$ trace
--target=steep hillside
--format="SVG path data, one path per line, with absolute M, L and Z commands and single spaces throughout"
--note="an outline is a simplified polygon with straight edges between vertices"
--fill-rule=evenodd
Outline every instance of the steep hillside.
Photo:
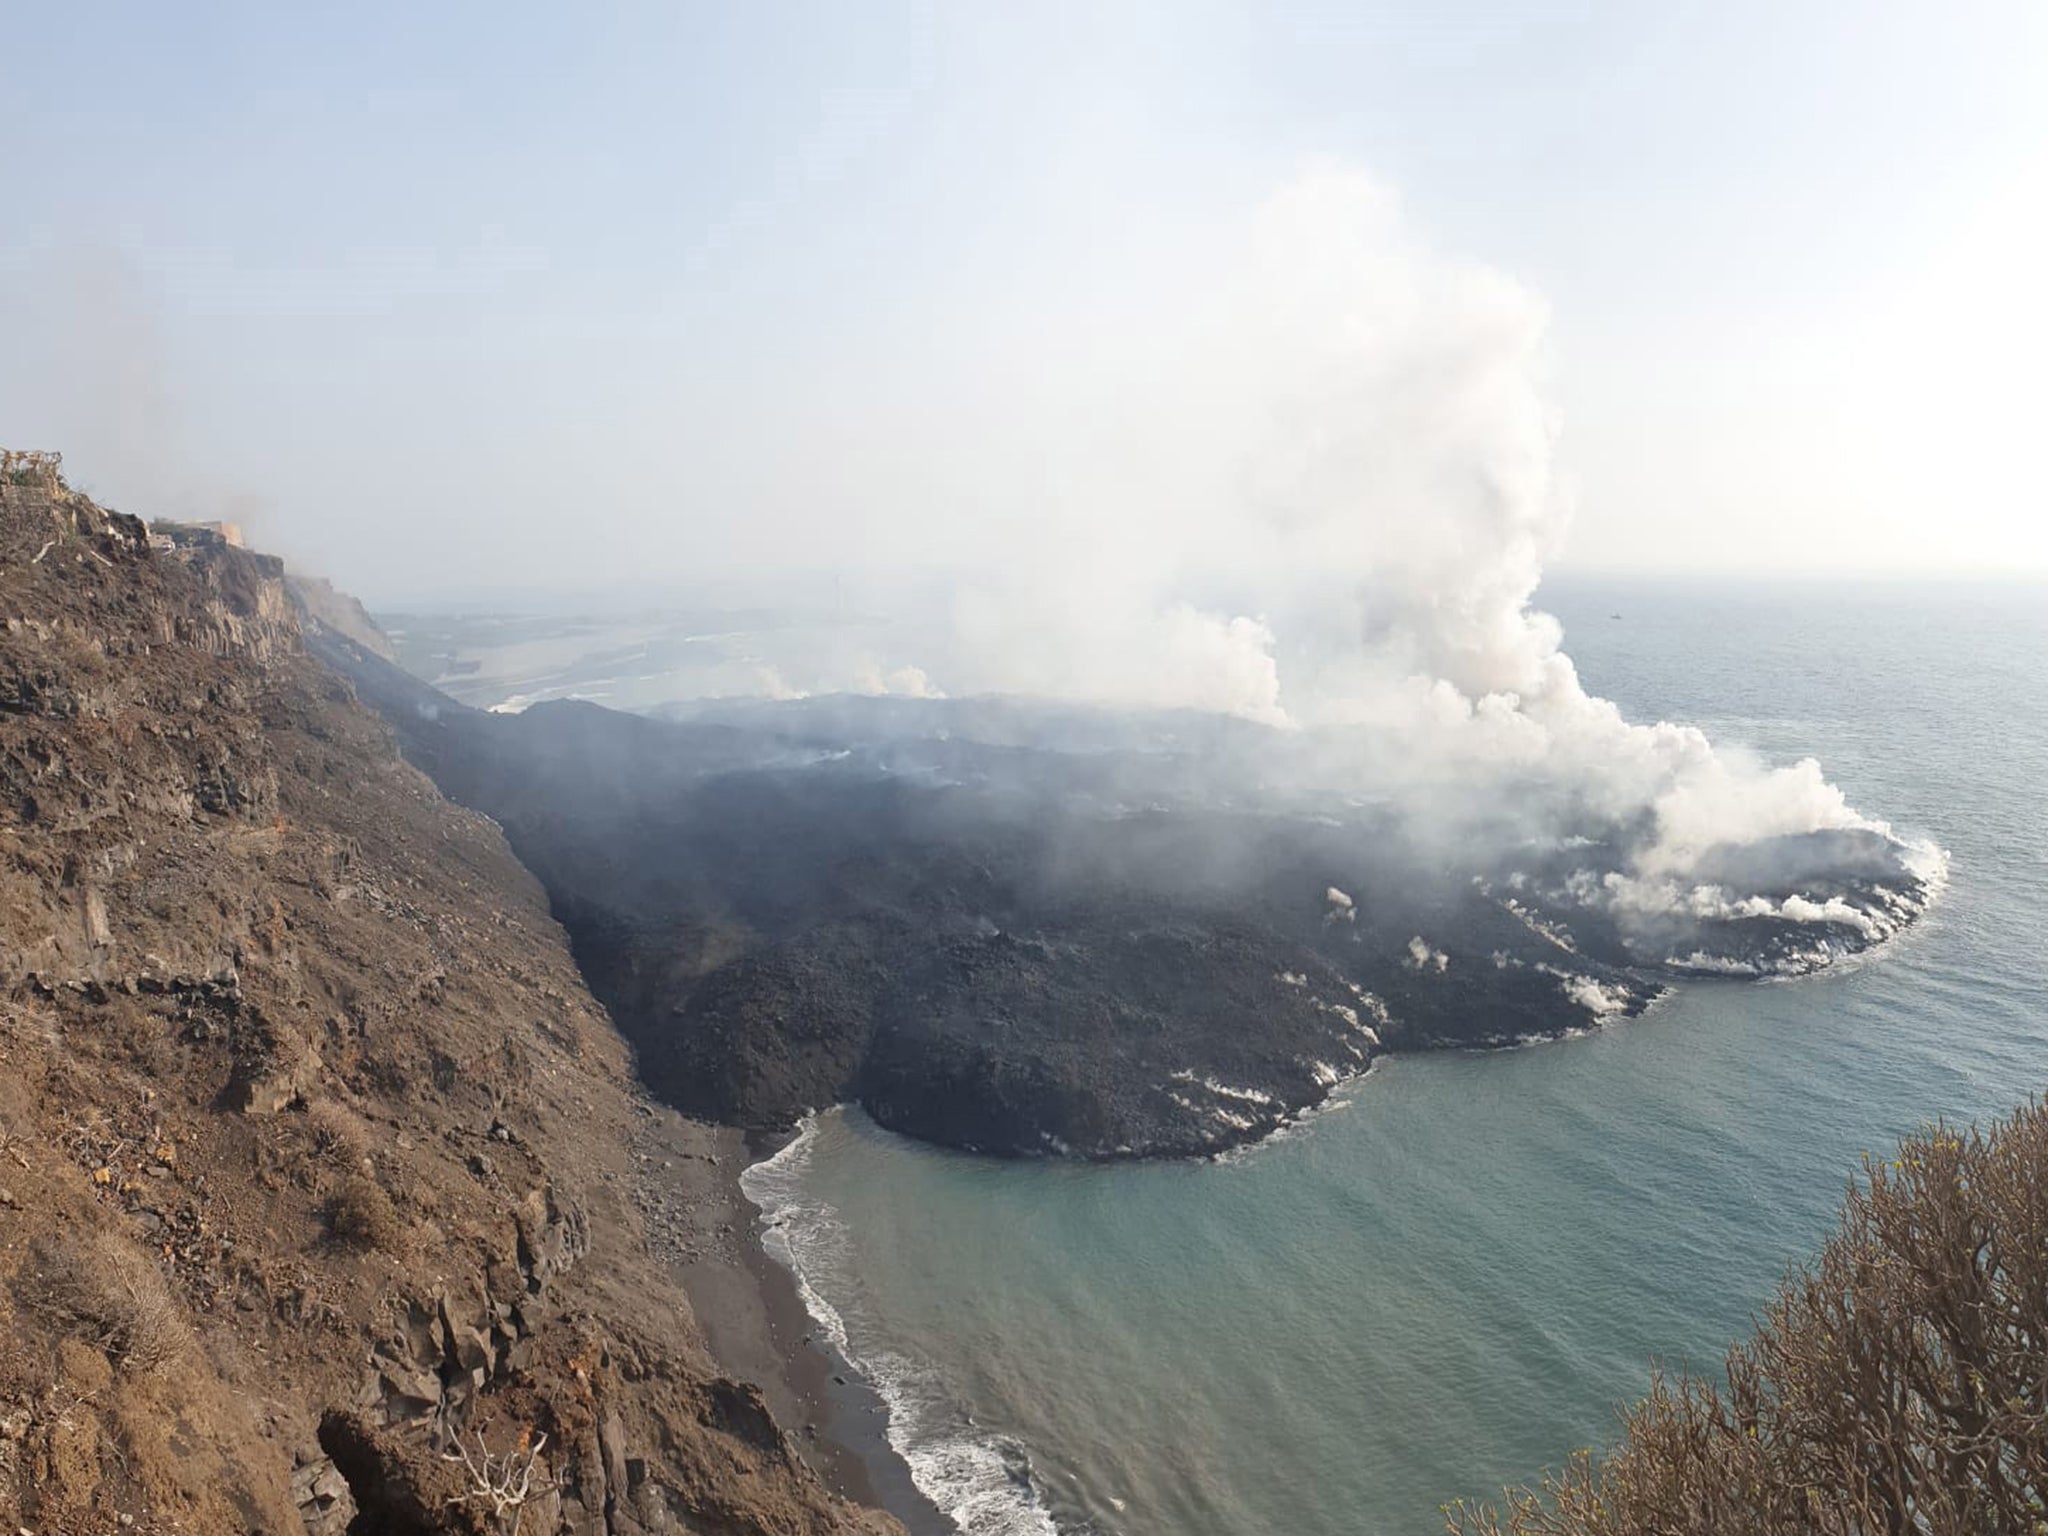
M 541 893 L 488 820 L 445 802 L 342 681 L 305 653 L 276 562 L 238 550 L 153 551 L 142 525 L 66 492 L 0 486 L 0 1527 L 38 1531 L 325 1532 L 511 1529 L 481 1487 L 525 1488 L 521 1532 L 884 1532 L 895 1522 L 837 1500 L 795 1454 L 754 1389 L 721 1376 L 643 1225 L 647 1147 L 674 1119 L 637 1094 L 626 1049 L 583 985 Z

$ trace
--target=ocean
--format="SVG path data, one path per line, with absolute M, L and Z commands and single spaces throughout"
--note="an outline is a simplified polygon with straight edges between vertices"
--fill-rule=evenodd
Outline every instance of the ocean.
M 1949 885 L 1928 918 L 1881 953 L 1814 978 L 1776 983 L 1688 981 L 1641 1018 L 1578 1038 L 1503 1052 L 1392 1057 L 1291 1133 L 1217 1161 L 1097 1166 L 992 1161 L 905 1142 L 844 1109 L 826 1114 L 743 1180 L 822 1326 L 891 1402 L 889 1434 L 923 1488 L 967 1532 L 1313 1536 L 1440 1529 L 1443 1503 L 1535 1477 L 1578 1447 L 1608 1443 L 1621 1406 L 1644 1393 L 1653 1360 L 1711 1372 L 1790 1266 L 1822 1241 L 1860 1157 L 1931 1119 L 2000 1115 L 2048 1083 L 2048 593 L 2040 587 L 1607 582 L 1547 585 L 1538 603 L 1560 617 L 1583 678 L 1634 720 L 1681 720 L 1777 762 L 1814 754 L 1857 807 L 1949 850 Z

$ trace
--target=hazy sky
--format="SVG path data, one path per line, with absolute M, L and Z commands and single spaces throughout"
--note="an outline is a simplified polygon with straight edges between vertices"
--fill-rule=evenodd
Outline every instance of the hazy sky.
M 1085 430 L 1109 392 L 1148 389 L 1127 338 L 1187 336 L 1251 211 L 1314 166 L 1376 177 L 1434 249 L 1507 273 L 1549 306 L 1545 363 L 1574 520 L 1561 565 L 1792 572 L 2048 568 L 2041 448 L 2048 411 L 2048 6 L 1960 4 L 866 4 L 597 7 L 28 4 L 8 7 L 8 85 L 0 97 L 0 444 L 65 449 L 79 480 L 132 510 L 242 515 L 260 537 L 378 600 L 443 588 L 702 579 L 959 549 L 988 505 L 1056 494 L 1034 470 L 1050 442 Z M 1155 369 L 1162 388 L 1205 357 L 1162 340 Z

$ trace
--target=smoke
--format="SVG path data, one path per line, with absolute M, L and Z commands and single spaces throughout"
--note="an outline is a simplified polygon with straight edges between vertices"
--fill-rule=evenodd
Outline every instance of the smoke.
M 1771 767 L 1674 723 L 1633 724 L 1582 686 L 1556 621 L 1531 606 L 1546 563 L 1566 538 L 1573 505 L 1545 375 L 1546 306 L 1520 281 L 1433 245 L 1385 184 L 1351 167 L 1323 164 L 1222 225 L 1106 240 L 1102 271 L 1049 235 L 1043 270 L 962 298 L 925 300 L 886 345 L 818 343 L 802 370 L 757 366 L 692 399 L 686 533 L 612 505 L 600 538 L 561 540 L 557 508 L 525 538 L 461 537 L 463 511 L 434 514 L 466 556 L 497 542 L 543 544 L 623 576 L 675 537 L 711 573 L 760 572 L 754 600 L 782 607 L 817 600 L 823 571 L 835 606 L 895 617 L 885 641 L 849 624 L 809 657 L 734 656 L 740 687 L 777 698 L 836 691 L 924 698 L 1012 694 L 1141 710 L 1204 710 L 1270 727 L 1255 774 L 1267 787 L 1404 806 L 1420 833 L 1454 843 L 1602 838 L 1626 850 L 1602 903 L 1646 922 L 1670 913 L 1740 915 L 1741 902 L 1764 894 L 1792 922 L 1843 893 L 1785 888 L 1812 855 L 1785 839 L 1890 829 L 1854 810 L 1813 761 Z M 0 403 L 137 511 L 245 518 L 249 507 L 196 465 L 204 424 L 181 420 L 154 305 L 123 261 L 66 262 L 59 302 L 30 302 L 47 281 L 10 287 L 9 333 L 44 359 Z M 653 407 L 617 399 L 590 373 L 559 369 L 592 393 L 576 414 L 652 441 Z M 1718 895 L 1705 871 L 1729 846 L 1779 849 L 1783 870 L 1753 866 Z M 487 478 L 448 504 L 489 506 Z
M 976 685 L 1132 704 L 1209 708 L 1293 725 L 1437 718 L 1455 703 L 1428 693 L 1440 681 L 1466 702 L 1511 694 L 1535 703 L 1573 685 L 1554 624 L 1525 606 L 1567 523 L 1567 504 L 1553 469 L 1553 426 L 1540 382 L 1545 308 L 1521 286 L 1487 268 L 1441 256 L 1413 230 L 1391 191 L 1359 173 L 1329 168 L 1306 175 L 1258 210 L 1224 261 L 1178 290 L 1178 306 L 1076 338 L 1065 347 L 1077 372 L 1065 421 L 1038 440 L 1040 493 L 1002 573 L 970 582 L 961 608 L 959 664 Z M 983 414 L 1027 421 L 1030 401 L 997 399 Z
M 9 344 L 0 358 L 0 422 L 6 423 L 7 446 L 54 449 L 64 455 L 68 483 L 108 505 L 149 518 L 224 520 L 240 524 L 252 543 L 278 553 L 280 533 L 270 499 L 218 470 L 202 443 L 202 428 L 185 405 L 193 370 L 179 352 L 163 297 L 144 265 L 119 248 L 91 242 L 58 242 L 21 253 L 0 253 L 0 330 Z
M 972 414 L 1013 424 L 1032 446 L 1028 515 L 977 506 L 996 558 L 960 574 L 942 659 L 921 655 L 920 685 L 948 693 L 1007 692 L 1134 706 L 1218 711 L 1285 728 L 1294 767 L 1349 793 L 1402 797 L 1451 824 L 1499 814 L 1488 793 L 1512 781 L 1533 836 L 1581 823 L 1630 830 L 1635 901 L 1693 902 L 1684 883 L 1710 850 L 1829 830 L 1889 831 L 1851 808 L 1812 760 L 1774 769 L 1677 724 L 1636 725 L 1583 688 L 1554 620 L 1530 606 L 1546 561 L 1566 537 L 1571 508 L 1545 385 L 1546 306 L 1512 277 L 1435 249 L 1383 183 L 1347 167 L 1321 167 L 1302 176 L 1255 211 L 1223 260 L 1137 318 L 1045 342 L 1076 374 L 1045 430 L 1042 393 L 984 393 Z

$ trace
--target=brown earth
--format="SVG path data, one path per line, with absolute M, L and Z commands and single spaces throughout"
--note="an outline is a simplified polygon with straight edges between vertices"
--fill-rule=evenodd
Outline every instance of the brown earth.
M 704 1223 L 730 1231 L 731 1195 L 713 1192 L 717 1139 L 640 1094 L 626 1047 L 583 985 L 544 898 L 491 821 L 445 802 L 342 681 L 304 653 L 278 562 L 235 549 L 152 551 L 142 525 L 65 491 L 0 485 L 0 1529 L 58 1532 L 402 1531 L 884 1533 L 900 1527 L 833 1494 L 778 1427 L 760 1390 L 726 1376 L 708 1353 L 677 1275 L 704 1262 Z M 495 1508 L 481 1485 L 520 1486 L 525 1502 Z

